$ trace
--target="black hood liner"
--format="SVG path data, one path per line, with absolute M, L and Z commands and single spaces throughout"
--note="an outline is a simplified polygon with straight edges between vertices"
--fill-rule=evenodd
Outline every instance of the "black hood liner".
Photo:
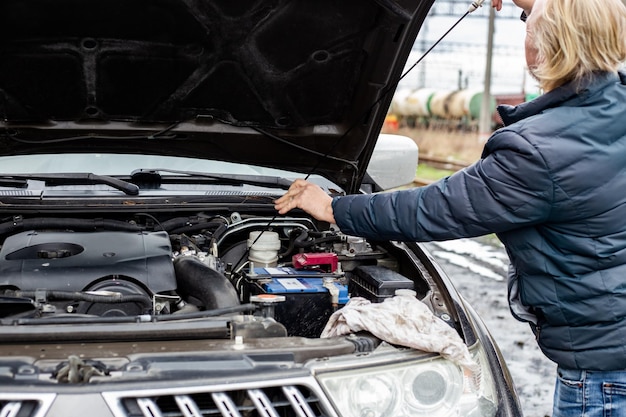
M 323 175 L 350 192 L 357 190 L 372 152 L 398 80 L 416 36 L 434 0 L 0 0 L 0 128 L 0 155 L 75 152 L 145 153 L 196 157 L 260 165 Z M 156 139 L 151 135 L 171 125 L 171 134 Z
M 0 35 L 2 42 L 0 53 L 0 111 L 5 119 L 17 121 L 72 120 L 89 119 L 140 121 L 173 121 L 191 118 L 198 114 L 213 115 L 235 122 L 284 127 L 324 124 L 336 121 L 349 105 L 359 79 L 358 74 L 366 58 L 363 46 L 364 35 L 375 27 L 380 11 L 376 3 L 361 0 L 321 1 L 259 1 L 101 0 L 3 0 L 0 9 Z M 331 8 L 333 13 L 319 13 L 325 7 Z

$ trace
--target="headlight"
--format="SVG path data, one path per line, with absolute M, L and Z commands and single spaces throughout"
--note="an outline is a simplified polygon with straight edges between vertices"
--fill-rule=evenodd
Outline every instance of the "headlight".
M 373 417 L 426 416 L 432 417 L 445 416 L 486 417 L 495 415 L 497 401 L 495 397 L 495 389 L 485 355 L 478 344 L 472 350 L 472 355 L 479 366 L 475 372 L 464 369 L 447 360 L 440 358 L 358 368 L 349 370 L 331 371 L 318 374 L 318 380 L 342 417 Z

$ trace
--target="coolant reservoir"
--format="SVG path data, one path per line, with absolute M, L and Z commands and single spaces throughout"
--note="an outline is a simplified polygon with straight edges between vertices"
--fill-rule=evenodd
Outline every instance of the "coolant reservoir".
M 247 243 L 249 250 L 248 259 L 259 267 L 272 267 L 277 265 L 278 255 L 278 251 L 280 248 L 280 241 L 277 233 L 268 231 L 255 231 L 250 233 Z

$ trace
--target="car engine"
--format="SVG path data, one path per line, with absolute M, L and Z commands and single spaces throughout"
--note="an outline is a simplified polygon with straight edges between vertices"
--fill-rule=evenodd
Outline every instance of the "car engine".
M 332 228 L 320 230 L 310 218 L 270 218 L 230 213 L 226 216 L 199 214 L 170 218 L 160 218 L 151 214 L 138 214 L 126 219 L 27 217 L 16 216 L 0 223 L 0 319 L 6 324 L 18 319 L 43 320 L 52 318 L 91 317 L 109 318 L 192 314 L 204 311 L 217 312 L 246 304 L 255 306 L 249 313 L 253 321 L 271 321 L 272 325 L 254 326 L 258 336 L 291 336 L 318 337 L 331 314 L 357 295 L 378 303 L 394 295 L 397 289 L 412 289 L 422 298 L 430 289 L 418 270 L 402 267 L 393 251 L 356 237 L 347 236 Z

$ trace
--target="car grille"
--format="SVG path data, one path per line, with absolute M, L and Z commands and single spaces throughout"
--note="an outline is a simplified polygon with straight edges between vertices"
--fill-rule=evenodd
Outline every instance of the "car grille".
M 230 385 L 219 388 L 215 387 L 190 389 L 166 390 L 154 390 L 134 392 L 106 393 L 104 396 L 117 417 L 311 417 L 334 416 L 335 414 L 317 385 L 302 383 L 304 381 L 284 381 L 279 384 L 260 387 L 234 387 Z
M 43 394 L 36 396 L 30 396 L 18 394 L 0 394 L 0 417 L 40 417 L 45 415 L 51 404 L 55 396 L 54 394 Z
M 15 197 L 25 197 L 36 196 L 40 194 L 40 191 L 18 190 L 0 190 L 0 196 Z

